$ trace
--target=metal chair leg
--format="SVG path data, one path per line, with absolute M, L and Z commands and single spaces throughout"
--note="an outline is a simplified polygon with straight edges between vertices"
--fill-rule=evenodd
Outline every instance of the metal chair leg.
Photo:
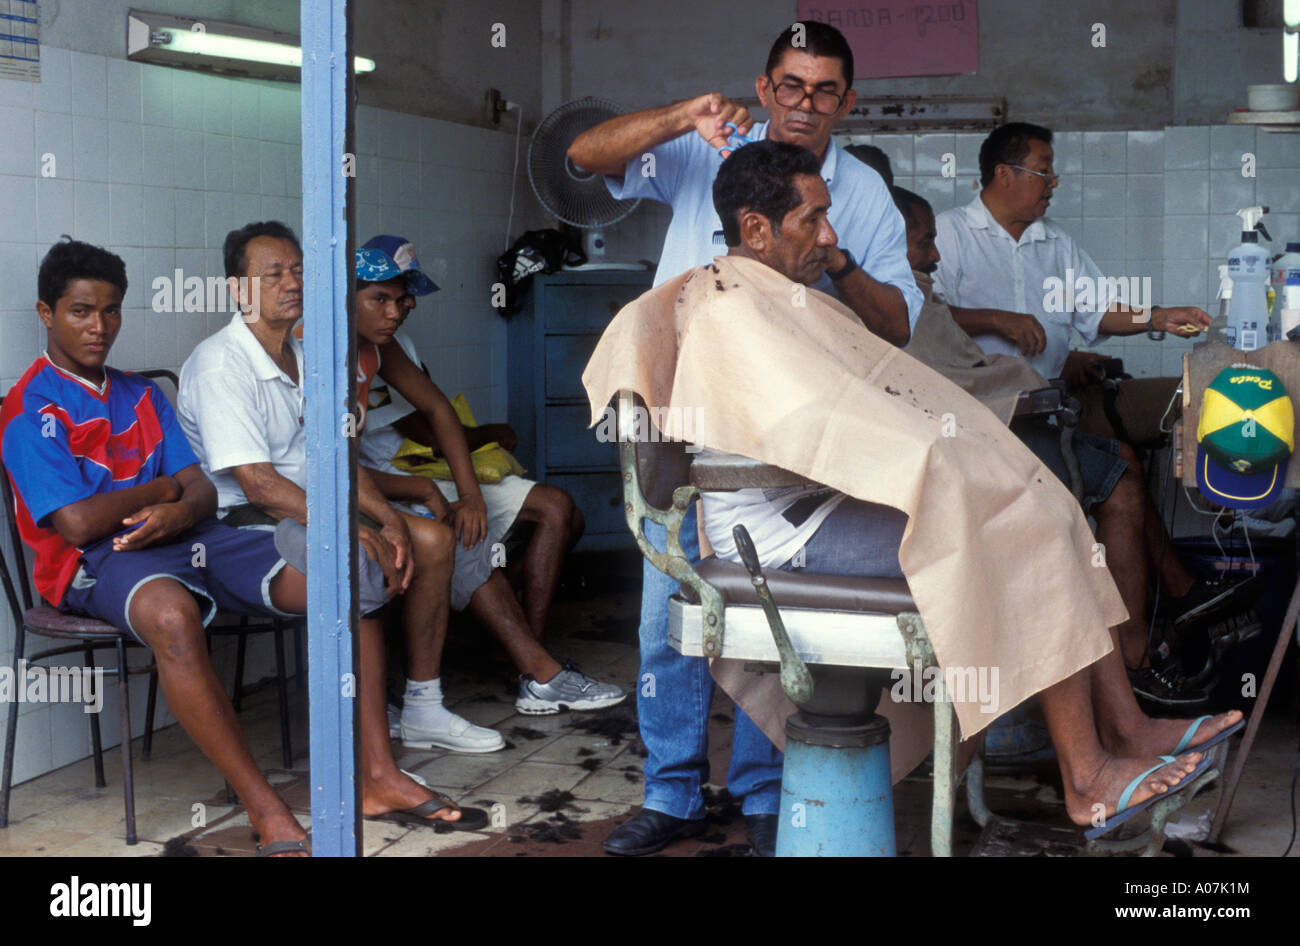
M 142 744 L 142 757 L 143 761 L 150 761 L 151 755 L 153 734 L 157 700 L 158 680 L 156 665 L 150 672 L 147 702 L 145 729 Z
M 947 696 L 941 678 L 935 687 L 934 710 L 935 737 L 934 746 L 933 798 L 931 829 L 931 848 L 933 857 L 952 857 L 952 833 L 956 791 L 956 736 L 955 711 Z
M 273 632 L 276 662 L 277 688 L 281 728 L 282 748 L 282 761 L 286 769 L 292 768 L 293 760 L 287 678 L 285 672 L 285 655 L 283 627 L 278 621 Z
M 121 729 L 121 748 L 123 760 L 126 825 L 126 845 L 135 845 L 137 841 L 135 815 L 133 765 L 131 742 L 129 677 L 124 639 L 118 638 L 116 645 L 118 664 L 119 713 Z
M 0 779 L 0 828 L 7 827 L 13 772 L 13 762 L 16 740 L 16 732 L 19 706 L 16 701 L 9 704 L 9 710 L 6 722 L 6 733 L 3 757 L 3 773 Z M 13 661 L 13 677 L 16 686 L 19 679 L 19 663 L 24 653 L 24 630 L 20 623 L 16 630 L 15 647 Z
M 104 768 L 102 736 L 100 726 L 99 714 L 93 712 L 89 717 L 89 722 L 91 733 L 95 787 L 100 788 L 106 787 L 106 780 Z M 95 663 L 93 648 L 87 647 L 85 653 L 85 667 L 93 667 Z
M 241 701 L 246 649 L 246 634 L 240 633 L 237 637 L 237 648 L 235 676 L 232 694 L 232 705 L 237 714 L 241 710 Z

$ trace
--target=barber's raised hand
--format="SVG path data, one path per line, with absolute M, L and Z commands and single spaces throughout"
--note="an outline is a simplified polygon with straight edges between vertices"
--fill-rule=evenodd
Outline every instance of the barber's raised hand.
M 1209 314 L 1200 308 L 1192 306 L 1182 307 L 1153 307 L 1151 313 L 1151 329 L 1155 331 L 1166 331 L 1185 338 L 1193 336 L 1209 329 L 1212 320 Z
M 1005 311 L 1000 313 L 996 325 L 997 332 L 1013 344 L 1017 346 L 1023 356 L 1032 357 L 1042 353 L 1046 346 L 1046 337 L 1043 327 L 1033 315 Z
M 481 494 L 462 497 L 450 505 L 451 513 L 451 524 L 455 535 L 462 543 L 464 548 L 470 548 L 482 541 L 487 535 L 487 513 L 486 506 Z
M 709 93 L 685 102 L 686 112 L 695 125 L 697 131 L 715 150 L 728 148 L 728 123 L 736 124 L 738 133 L 745 135 L 755 122 L 745 107 L 731 101 L 719 93 Z

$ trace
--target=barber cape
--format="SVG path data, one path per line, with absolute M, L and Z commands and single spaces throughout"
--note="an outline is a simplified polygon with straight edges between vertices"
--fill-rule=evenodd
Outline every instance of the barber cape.
M 1010 423 L 1020 393 L 1047 387 L 1048 383 L 1026 360 L 1015 356 L 985 353 L 955 321 L 948 306 L 934 298 L 932 277 L 913 269 L 913 275 L 925 301 L 905 352 L 938 372 L 984 404 L 1005 423 Z
M 910 516 L 898 557 L 941 667 L 998 669 L 996 704 L 986 713 L 973 701 L 953 704 L 966 739 L 1009 708 L 1098 660 L 1112 648 L 1107 628 L 1125 620 L 1126 611 L 1106 568 L 1093 565 L 1093 537 L 1075 499 L 991 411 L 940 375 L 871 333 L 847 307 L 748 258 L 722 257 L 658 286 L 621 310 L 607 327 L 583 375 L 594 425 L 619 389 L 632 389 L 665 419 L 665 434 L 784 468 L 863 500 L 896 507 Z M 714 675 L 778 746 L 784 743 L 783 722 L 793 707 L 780 695 L 776 675 L 743 675 L 715 660 Z M 879 710 L 894 719 L 887 696 Z

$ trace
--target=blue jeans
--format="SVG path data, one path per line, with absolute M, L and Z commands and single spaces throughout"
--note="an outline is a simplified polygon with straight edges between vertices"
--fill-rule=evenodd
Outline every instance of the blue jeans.
M 644 807 L 679 818 L 698 819 L 705 814 L 701 788 L 709 776 L 707 734 L 714 683 L 706 658 L 684 656 L 671 648 L 667 638 L 667 599 L 678 590 L 679 583 L 644 561 L 640 640 L 641 661 L 637 692 L 640 735 L 647 748 Z M 743 814 L 773 814 L 779 811 L 783 756 L 737 704 L 727 788 L 732 796 L 741 800 Z M 700 560 L 694 507 L 687 513 L 681 534 L 683 550 L 693 564 Z M 644 528 L 649 541 L 662 551 L 666 546 L 666 529 L 647 520 Z

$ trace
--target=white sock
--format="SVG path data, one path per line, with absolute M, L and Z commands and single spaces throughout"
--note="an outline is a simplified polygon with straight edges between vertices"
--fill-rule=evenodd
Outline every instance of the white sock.
M 460 718 L 444 707 L 442 690 L 439 677 L 428 681 L 407 680 L 402 718 L 402 723 L 416 728 L 434 730 L 448 730 L 453 720 Z

